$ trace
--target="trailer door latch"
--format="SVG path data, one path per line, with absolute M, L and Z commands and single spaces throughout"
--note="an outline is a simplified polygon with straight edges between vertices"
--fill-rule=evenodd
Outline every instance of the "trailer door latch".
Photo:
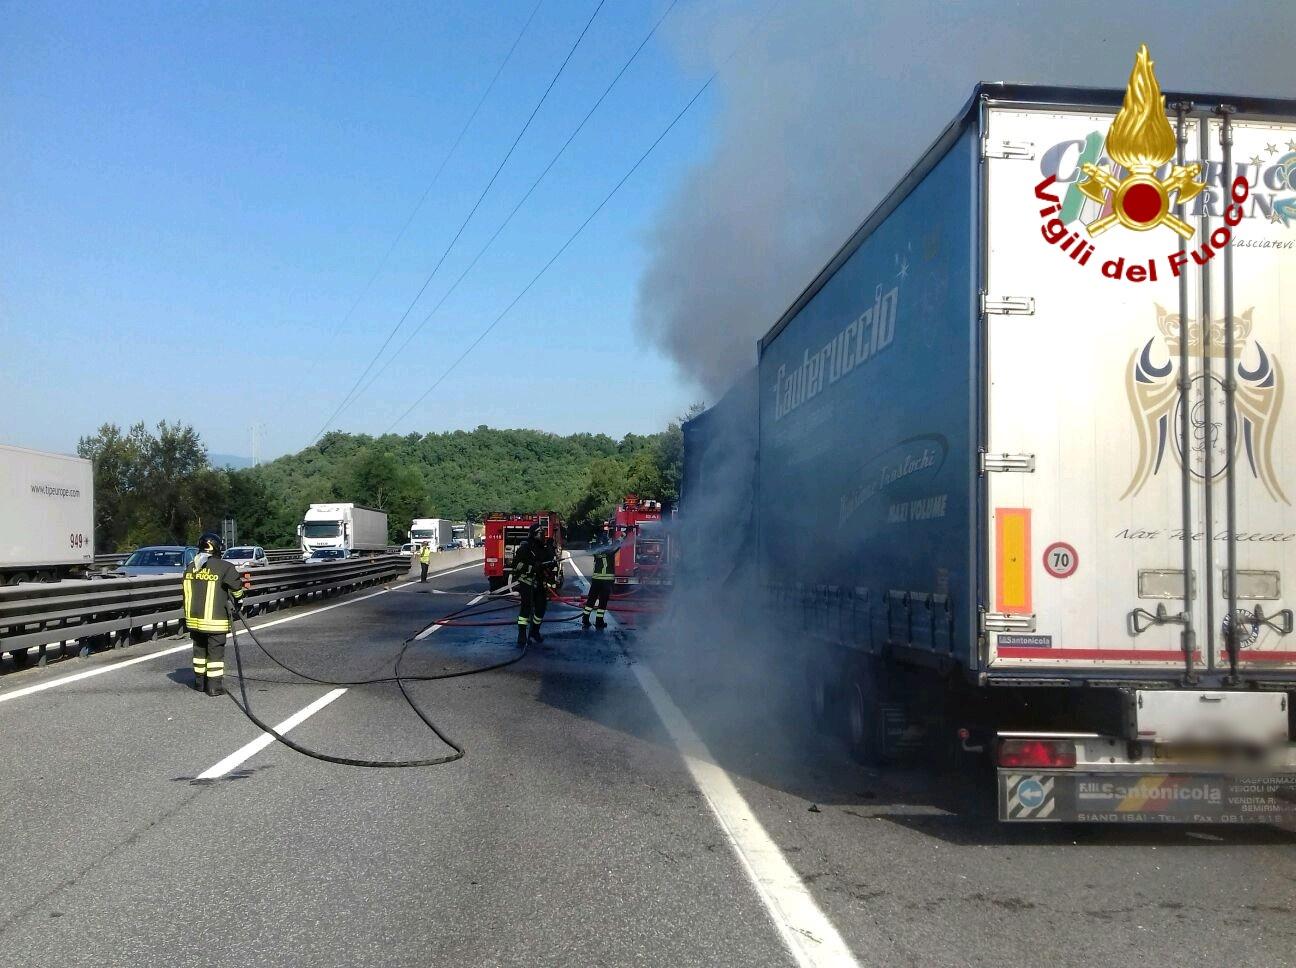
M 982 451 L 980 455 L 980 470 L 981 474 L 996 472 L 1034 473 L 1035 468 L 1035 456 L 1031 454 L 992 454 Z
M 996 141 L 984 140 L 983 145 L 983 157 L 989 159 L 1033 160 L 1035 155 L 1033 142 Z
M 1036 616 L 1032 614 L 1017 614 L 981 612 L 981 626 L 983 632 L 1034 632 L 1036 628 Z
M 991 298 L 983 292 L 981 298 L 981 310 L 983 315 L 997 314 L 1008 315 L 1027 316 L 1035 314 L 1035 302 L 1033 297 L 1015 296 L 1005 296 L 1001 298 Z

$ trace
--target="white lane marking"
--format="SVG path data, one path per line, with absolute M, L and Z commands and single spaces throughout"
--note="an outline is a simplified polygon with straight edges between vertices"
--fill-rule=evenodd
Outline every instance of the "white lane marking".
M 259 736 L 200 774 L 195 778 L 201 780 L 218 778 L 228 773 L 275 741 L 275 737 L 268 733 L 261 733 Z M 285 734 L 343 695 L 348 689 L 337 688 L 317 699 L 274 727 L 275 731 L 280 734 Z
M 0 703 L 30 695 L 60 686 L 80 681 L 158 658 L 191 649 L 191 642 L 185 643 L 145 655 L 98 667 L 45 682 L 7 692 L 0 693 Z M 413 583 L 408 582 L 362 596 L 268 622 L 252 626 L 255 631 L 295 621 L 334 609 L 358 603 L 399 589 Z
M 431 625 L 415 636 L 415 641 L 425 639 L 435 632 L 444 627 L 439 621 Z M 487 597 L 485 594 L 480 594 L 463 606 L 466 609 L 477 604 Z
M 688 770 L 728 840 L 743 869 L 766 908 L 787 949 L 800 968 L 860 968 L 852 952 L 755 815 L 728 774 L 716 764 L 711 753 L 654 674 L 642 661 L 631 666 L 639 683 L 682 756 Z M 573 560 L 572 565 L 579 578 L 588 585 L 588 580 Z M 614 615 L 607 617 L 614 624 Z

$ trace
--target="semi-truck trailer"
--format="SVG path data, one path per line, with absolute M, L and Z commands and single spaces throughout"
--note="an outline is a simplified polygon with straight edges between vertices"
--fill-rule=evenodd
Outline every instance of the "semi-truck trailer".
M 993 764 L 1001 821 L 1267 822 L 1291 816 L 1296 800 L 1296 748 L 1291 744 L 1296 678 L 1292 591 L 1296 584 L 1296 414 L 1283 398 L 1296 342 L 1296 102 L 1199 95 L 1161 96 L 1144 51 L 1127 92 L 985 84 L 758 343 L 749 487 L 735 486 L 735 465 L 708 469 L 717 429 L 734 422 L 723 410 L 686 425 L 685 534 L 692 508 L 751 499 L 750 529 L 762 597 L 806 671 L 813 710 L 836 720 L 861 758 L 884 759 L 923 737 L 948 736 Z
M 412 543 L 419 549 L 430 545 L 434 552 L 454 546 L 454 523 L 448 519 L 421 518 L 412 520 L 408 535 Z
M 94 494 L 92 461 L 75 457 L 0 445 L 0 584 L 16 584 L 23 581 L 48 581 L 84 576 L 94 559 Z
M 304 515 L 303 522 L 298 528 L 303 559 L 320 549 L 344 550 L 350 553 L 372 554 L 385 551 L 388 546 L 388 522 L 386 513 L 351 503 L 323 503 L 310 505 Z
M 556 512 L 548 511 L 530 512 L 494 512 L 487 515 L 484 521 L 484 573 L 491 591 L 503 588 L 511 578 L 513 555 L 516 548 L 525 538 L 532 524 L 539 522 L 546 538 L 554 538 L 560 551 L 564 544 L 563 520 Z

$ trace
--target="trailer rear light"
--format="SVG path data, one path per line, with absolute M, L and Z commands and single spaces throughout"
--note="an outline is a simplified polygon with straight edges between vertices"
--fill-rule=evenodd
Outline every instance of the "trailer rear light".
M 1000 742 L 997 759 L 999 766 L 1013 768 L 1037 768 L 1058 769 L 1071 768 L 1076 765 L 1076 753 L 1074 741 L 1067 740 L 1022 739 L 1007 739 Z

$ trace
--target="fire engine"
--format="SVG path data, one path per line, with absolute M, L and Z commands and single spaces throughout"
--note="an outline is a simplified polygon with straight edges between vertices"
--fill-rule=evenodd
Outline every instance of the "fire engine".
M 514 550 L 525 538 L 532 524 L 537 522 L 541 524 L 544 536 L 554 538 L 561 552 L 564 542 L 562 518 L 555 512 L 543 510 L 529 513 L 519 512 L 496 512 L 486 515 L 484 522 L 485 534 L 484 572 L 491 590 L 497 590 L 507 584 L 511 573 Z
M 611 525 L 614 536 L 621 544 L 616 556 L 615 573 L 615 585 L 669 586 L 672 580 L 670 536 L 661 503 L 656 501 L 641 501 L 634 495 L 627 495 L 616 511 Z

